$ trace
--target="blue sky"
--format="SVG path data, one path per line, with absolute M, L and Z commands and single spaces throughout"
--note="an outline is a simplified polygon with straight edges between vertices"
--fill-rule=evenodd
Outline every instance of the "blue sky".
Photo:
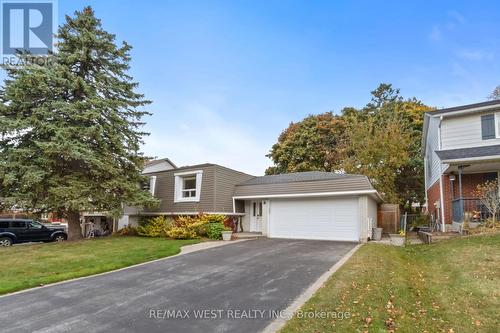
M 443 107 L 483 101 L 500 81 L 500 3 L 496 1 L 435 1 L 426 3 L 414 1 L 268 1 L 129 1 L 119 0 L 93 1 L 59 0 L 60 23 L 64 16 L 90 3 L 103 22 L 104 28 L 133 45 L 132 74 L 140 84 L 140 91 L 154 102 L 150 108 L 154 115 L 147 119 L 147 129 L 152 135 L 146 139 L 145 152 L 150 155 L 170 158 L 179 165 L 208 162 L 218 163 L 257 175 L 262 174 L 270 162 L 265 156 L 280 133 L 292 121 L 297 121 L 310 114 L 332 111 L 338 112 L 345 106 L 361 107 L 369 101 L 369 92 L 382 82 L 390 83 L 399 88 L 404 96 L 415 96 L 430 106 Z

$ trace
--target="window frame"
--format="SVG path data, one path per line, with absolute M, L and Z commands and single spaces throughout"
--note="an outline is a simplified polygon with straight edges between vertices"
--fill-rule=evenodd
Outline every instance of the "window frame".
M 195 170 L 193 171 L 189 171 L 177 173 L 174 174 L 175 181 L 173 182 L 175 183 L 174 203 L 183 202 L 200 202 L 203 170 Z M 186 178 L 192 178 L 193 176 L 195 179 L 195 189 L 184 189 L 184 183 Z M 194 192 L 194 196 L 189 196 L 185 197 L 182 195 L 186 192 Z

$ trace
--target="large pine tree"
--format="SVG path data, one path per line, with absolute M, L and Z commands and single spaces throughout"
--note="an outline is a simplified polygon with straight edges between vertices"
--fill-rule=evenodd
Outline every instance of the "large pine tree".
M 141 206 L 154 204 L 155 200 L 137 186 L 143 179 L 141 174 L 144 158 L 139 151 L 143 136 L 147 134 L 141 131 L 142 117 L 149 114 L 141 108 L 150 103 L 143 95 L 135 92 L 137 85 L 128 74 L 131 47 L 125 43 L 118 47 L 115 43 L 115 36 L 105 31 L 91 8 L 87 6 L 72 17 L 67 16 L 65 24 L 59 28 L 57 36 L 57 51 L 46 59 L 46 65 L 41 66 L 31 62 L 21 62 L 16 66 L 5 67 L 7 78 L 0 93 L 1 102 L 0 107 L 0 195 L 4 205 L 15 205 L 29 211 L 50 211 L 59 213 L 68 219 L 69 239 L 82 238 L 79 222 L 80 212 L 84 210 L 108 211 L 115 215 L 120 213 L 122 204 Z

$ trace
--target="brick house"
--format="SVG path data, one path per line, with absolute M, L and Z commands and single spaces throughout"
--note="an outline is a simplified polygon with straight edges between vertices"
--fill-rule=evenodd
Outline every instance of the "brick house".
M 489 217 L 487 211 L 481 204 L 475 193 L 478 185 L 490 180 L 497 180 L 500 169 L 500 100 L 448 108 L 429 112 L 424 115 L 424 125 L 422 141 L 422 153 L 424 157 L 426 199 L 428 212 L 439 222 L 441 230 L 458 230 L 465 217 L 470 217 L 473 222 L 481 222 Z

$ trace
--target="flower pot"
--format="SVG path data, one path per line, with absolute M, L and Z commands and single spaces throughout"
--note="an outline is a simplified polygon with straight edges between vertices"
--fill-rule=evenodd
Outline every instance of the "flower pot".
M 390 240 L 392 245 L 399 246 L 403 246 L 405 241 L 405 237 L 398 234 L 390 234 Z
M 222 231 L 222 235 L 223 241 L 230 241 L 231 239 L 232 233 L 234 232 L 230 231 Z

